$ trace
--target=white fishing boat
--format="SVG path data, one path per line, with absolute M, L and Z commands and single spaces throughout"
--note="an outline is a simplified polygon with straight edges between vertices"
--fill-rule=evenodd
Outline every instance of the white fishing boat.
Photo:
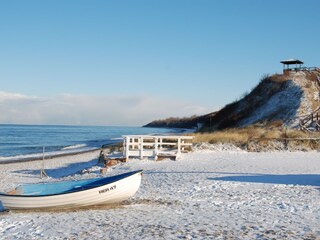
M 0 193 L 0 204 L 6 209 L 48 209 L 61 209 L 81 207 L 96 205 L 113 204 L 126 200 L 134 195 L 139 188 L 141 182 L 142 170 L 122 174 L 110 177 L 73 181 L 66 181 L 46 183 L 22 185 L 12 191 L 5 193 Z

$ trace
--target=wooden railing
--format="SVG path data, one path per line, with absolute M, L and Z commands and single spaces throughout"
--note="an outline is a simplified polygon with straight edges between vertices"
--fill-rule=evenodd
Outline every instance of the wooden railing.
M 320 71 L 320 68 L 316 67 L 297 67 L 293 68 L 286 68 L 282 70 L 285 72 L 294 71 L 298 72 L 299 71 Z
M 300 130 L 310 132 L 313 130 L 318 131 L 320 131 L 320 107 L 310 114 L 306 115 L 305 115 L 301 117 L 300 118 L 299 124 Z
M 153 157 L 156 161 L 161 157 L 172 157 L 178 159 L 181 155 L 181 153 L 186 151 L 192 146 L 192 142 L 193 136 L 160 136 L 138 135 L 127 135 L 123 137 L 123 155 L 127 160 L 130 157 L 139 157 L 141 160 L 145 157 Z

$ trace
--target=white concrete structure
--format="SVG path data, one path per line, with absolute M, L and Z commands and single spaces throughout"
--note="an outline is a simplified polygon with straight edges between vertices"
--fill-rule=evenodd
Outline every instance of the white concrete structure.
M 138 135 L 127 135 L 122 137 L 124 140 L 123 145 L 124 149 L 123 154 L 126 159 L 129 159 L 129 157 L 139 157 L 141 160 L 145 157 L 153 157 L 156 161 L 160 157 L 173 157 L 178 160 L 182 152 L 186 151 L 187 147 L 192 146 L 192 142 L 193 136 L 160 136 Z

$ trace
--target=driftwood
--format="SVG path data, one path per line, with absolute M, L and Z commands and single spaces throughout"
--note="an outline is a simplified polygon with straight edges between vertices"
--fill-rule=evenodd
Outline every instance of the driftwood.
M 126 160 L 126 158 L 122 157 L 108 157 L 108 156 L 104 158 L 103 166 L 104 165 L 106 167 L 114 166 L 120 163 L 128 162 Z
M 9 191 L 8 190 L 7 194 L 12 195 L 17 195 L 18 194 L 16 189 L 13 189 Z
M 100 174 L 104 174 L 108 172 L 109 168 L 107 167 L 102 168 L 100 170 Z

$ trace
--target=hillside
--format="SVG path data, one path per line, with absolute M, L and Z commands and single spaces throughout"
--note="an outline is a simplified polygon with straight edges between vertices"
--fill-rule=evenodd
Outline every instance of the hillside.
M 290 71 L 285 74 L 280 74 L 268 75 L 262 78 L 259 84 L 248 94 L 241 99 L 225 106 L 220 110 L 203 116 L 187 118 L 169 118 L 162 120 L 156 120 L 144 126 L 152 127 L 170 127 L 197 128 L 197 126 L 202 126 L 201 131 L 208 131 L 221 130 L 229 128 L 236 128 L 248 126 L 254 124 L 267 125 L 274 122 L 289 128 L 298 128 L 300 119 L 304 116 L 310 114 L 320 108 L 320 69 L 317 68 L 312 71 Z
M 265 76 L 255 88 L 247 95 L 240 100 L 227 105 L 210 118 L 205 121 L 202 130 L 220 130 L 228 128 L 243 127 L 258 123 L 265 125 L 276 121 L 281 123 L 289 128 L 299 128 L 299 119 L 303 116 L 311 113 L 320 107 L 320 101 L 320 71 L 289 71 L 286 75 L 278 74 Z
M 151 122 L 143 126 L 144 127 L 153 127 L 178 128 L 182 128 L 191 129 L 195 128 L 198 129 L 198 127 L 202 126 L 205 121 L 210 117 L 214 116 L 216 112 L 213 112 L 208 114 L 200 116 L 194 116 L 181 118 L 175 117 L 170 117 L 165 119 L 157 120 Z

